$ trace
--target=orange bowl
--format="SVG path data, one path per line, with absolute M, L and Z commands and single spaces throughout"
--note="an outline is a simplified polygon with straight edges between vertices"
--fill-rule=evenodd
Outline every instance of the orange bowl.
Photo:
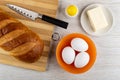
M 77 74 L 85 72 L 89 70 L 93 65 L 96 59 L 96 49 L 95 45 L 92 40 L 88 37 L 82 34 L 77 33 L 73 33 L 71 34 L 70 34 L 66 36 L 62 39 L 61 40 L 58 44 L 57 47 L 56 52 L 56 56 L 58 64 L 65 70 L 71 73 Z M 90 60 L 88 64 L 82 68 L 75 68 L 73 64 L 69 65 L 64 62 L 62 58 L 62 52 L 63 48 L 67 47 L 65 46 L 70 46 L 70 43 L 73 38 L 81 38 L 85 40 L 88 44 L 89 47 L 87 51 L 85 52 L 89 52 L 88 53 L 90 57 Z

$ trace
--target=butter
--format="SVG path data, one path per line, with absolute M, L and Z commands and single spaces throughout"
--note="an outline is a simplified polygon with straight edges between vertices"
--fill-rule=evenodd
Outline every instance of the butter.
M 100 7 L 96 7 L 96 8 L 91 9 L 87 11 L 87 14 L 91 25 L 93 29 L 94 32 L 95 30 L 95 32 L 103 29 L 107 27 L 108 25 L 108 23 L 103 11 L 104 10 Z

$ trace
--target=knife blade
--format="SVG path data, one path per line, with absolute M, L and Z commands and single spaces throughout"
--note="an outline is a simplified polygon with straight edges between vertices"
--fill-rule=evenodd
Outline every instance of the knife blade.
M 24 16 L 32 20 L 41 19 L 48 22 L 63 28 L 67 29 L 68 24 L 69 23 L 58 19 L 56 19 L 52 17 L 38 13 L 27 9 L 23 8 L 22 7 L 11 4 L 6 4 L 9 8 Z

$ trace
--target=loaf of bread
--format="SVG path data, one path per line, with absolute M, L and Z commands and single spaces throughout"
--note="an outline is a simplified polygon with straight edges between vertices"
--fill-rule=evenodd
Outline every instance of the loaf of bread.
M 2 10 L 0 8 L 0 50 L 4 50 L 6 52 L 5 54 L 12 56 L 20 60 L 25 62 L 32 63 L 38 60 L 41 56 L 43 51 L 44 45 L 43 41 L 42 41 L 38 35 L 29 29 L 27 27 L 17 20 L 13 18 L 7 14 Z

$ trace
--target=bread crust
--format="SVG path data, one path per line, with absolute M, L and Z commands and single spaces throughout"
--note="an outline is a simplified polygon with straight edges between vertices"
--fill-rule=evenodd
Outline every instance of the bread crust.
M 23 24 L 17 20 L 8 15 L 6 12 L 0 9 L 0 48 L 4 49 L 6 51 L 10 53 L 8 55 L 12 56 L 20 60 L 25 62 L 32 63 L 38 60 L 41 56 L 43 52 L 44 46 L 43 40 L 41 40 L 39 36 L 34 32 L 32 31 Z

